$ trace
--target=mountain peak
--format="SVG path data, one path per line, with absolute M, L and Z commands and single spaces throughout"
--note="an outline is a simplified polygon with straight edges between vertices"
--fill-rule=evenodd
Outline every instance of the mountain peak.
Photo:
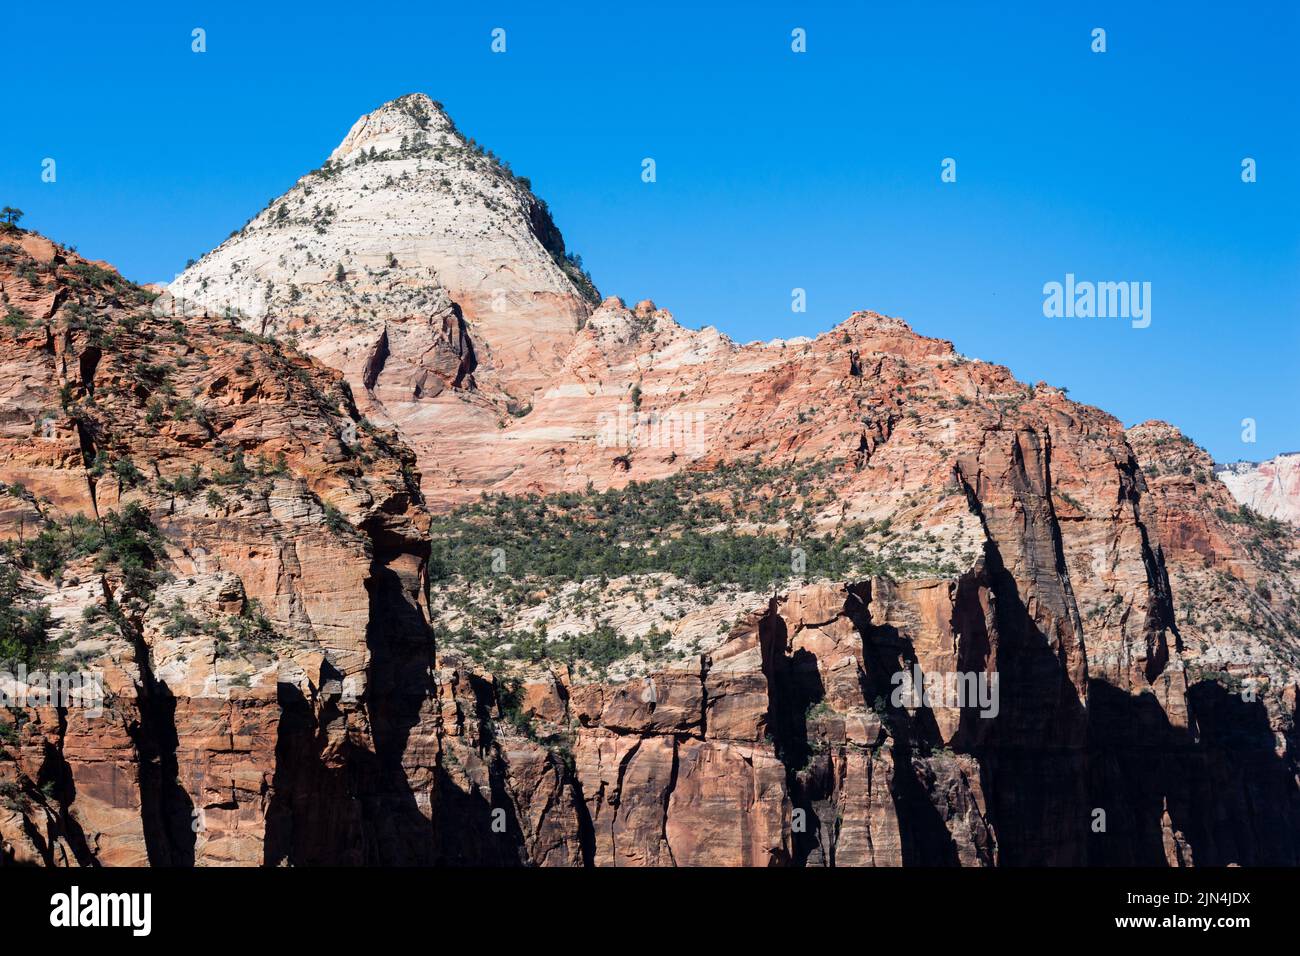
M 455 125 L 441 104 L 423 93 L 410 93 L 385 103 L 375 110 L 360 117 L 340 144 L 329 157 L 331 163 L 345 162 L 361 150 L 374 150 L 376 154 L 426 145 L 436 145 L 446 137 L 459 137 Z
M 432 437 L 460 414 L 496 431 L 498 418 L 525 406 L 562 366 L 597 294 L 530 183 L 484 147 L 459 133 L 439 103 L 418 92 L 399 97 L 360 117 L 325 164 L 304 176 L 168 286 L 173 301 L 184 314 L 235 315 L 247 330 L 284 339 L 346 375 L 363 413 L 382 425 L 397 425 L 418 452 L 427 454 Z

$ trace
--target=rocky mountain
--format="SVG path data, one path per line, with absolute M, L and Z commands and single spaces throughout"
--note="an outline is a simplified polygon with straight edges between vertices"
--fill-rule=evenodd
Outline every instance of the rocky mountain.
M 364 423 L 340 374 L 224 320 L 192 325 L 155 316 L 149 293 L 31 232 L 0 236 L 0 281 L 6 310 L 0 433 L 0 525 L 4 530 L 3 690 L 12 706 L 0 734 L 0 828 L 7 858 L 58 865 L 117 865 L 268 861 L 289 852 L 289 760 L 307 774 L 358 744 L 375 753 L 383 719 L 339 703 L 343 687 L 364 698 L 378 629 L 401 626 L 397 614 L 422 602 L 428 519 L 420 504 L 412 453 Z M 93 673 L 104 692 L 99 707 L 51 700 L 15 666 L 30 672 Z M 349 423 L 360 424 L 350 444 L 337 438 Z
M 1261 462 L 1238 462 L 1216 467 L 1216 475 L 1230 490 L 1237 501 L 1264 516 L 1300 524 L 1300 453 L 1289 453 Z
M 276 336 L 344 373 L 364 414 L 382 425 L 396 424 L 425 462 L 441 462 L 453 449 L 491 437 L 502 419 L 528 406 L 564 362 L 595 301 L 596 290 L 566 249 L 544 203 L 531 194 L 529 183 L 459 131 L 438 104 L 422 94 L 400 98 L 359 119 L 327 160 L 172 283 L 164 307 L 174 315 L 233 315 L 247 331 Z
M 50 864 L 1013 865 L 1300 863 L 1296 713 L 1300 663 L 1300 545 L 1292 527 L 1238 505 L 1201 448 L 1161 421 L 1132 427 L 876 313 L 860 312 L 819 337 L 739 345 L 712 329 L 687 330 L 650 302 L 599 301 L 528 186 L 462 136 L 433 102 L 415 95 L 363 116 L 330 159 L 157 297 L 29 232 L 0 237 L 6 348 L 0 359 L 0 522 L 4 653 L 50 669 L 102 672 L 108 693 L 100 714 L 75 704 L 15 706 L 0 731 L 0 831 L 6 859 Z

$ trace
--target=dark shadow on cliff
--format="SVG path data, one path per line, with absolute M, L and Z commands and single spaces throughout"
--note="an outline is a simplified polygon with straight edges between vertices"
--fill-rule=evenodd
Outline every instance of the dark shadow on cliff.
M 995 718 L 979 718 L 978 744 L 970 750 L 979 759 L 982 788 L 987 800 L 987 816 L 997 836 L 1000 866 L 1035 865 L 1076 866 L 1086 864 L 1088 821 L 1086 766 L 1083 745 L 1086 735 L 1086 713 L 1065 666 L 1029 613 L 1013 575 L 1005 568 L 998 546 L 989 538 L 985 545 L 986 571 L 993 596 L 997 635 L 998 713 Z
M 150 866 L 194 866 L 196 841 L 194 803 L 179 781 L 177 753 L 179 742 L 175 724 L 176 700 L 165 682 L 156 681 L 147 664 L 147 650 L 140 656 L 143 685 L 138 690 L 137 702 L 140 718 L 127 729 L 135 745 L 138 756 L 142 827 Z
M 492 684 L 475 675 L 469 677 L 475 703 L 474 719 L 477 727 L 478 755 L 487 765 L 489 790 L 486 796 L 479 789 L 463 791 L 441 767 L 437 776 L 437 818 L 439 826 L 439 864 L 468 866 L 519 866 L 525 864 L 524 836 L 515 813 L 514 803 L 507 793 L 503 763 L 497 751 L 492 715 L 496 704 L 496 691 Z
M 432 696 L 433 641 L 422 612 L 410 596 L 409 584 L 386 563 L 401 554 L 377 542 L 367 586 L 371 600 L 366 638 L 371 656 L 362 700 L 343 701 L 342 676 L 326 663 L 319 677 L 318 700 L 308 701 L 295 685 L 278 685 L 281 712 L 271 802 L 268 813 L 264 860 L 269 865 L 420 865 L 435 862 L 434 825 L 418 804 L 403 767 L 412 728 L 418 723 L 425 700 Z M 364 717 L 369 725 L 373 751 L 351 740 L 347 727 Z
M 71 811 L 77 795 L 76 783 L 71 767 L 62 753 L 67 730 L 67 709 L 58 707 L 58 747 L 46 744 L 46 758 L 43 762 L 37 785 L 44 790 L 48 788 L 52 796 L 58 803 L 57 817 L 60 830 L 63 834 L 78 866 L 83 867 L 99 867 L 100 863 L 89 845 L 78 819 Z M 52 856 L 47 856 L 47 866 L 54 863 Z
M 829 856 L 834 849 L 821 846 L 822 821 L 816 807 L 834 792 L 828 758 L 814 755 L 808 738 L 807 715 L 810 708 L 826 696 L 815 656 L 802 648 L 792 655 L 787 652 L 789 636 L 785 621 L 777 612 L 777 600 L 773 599 L 766 614 L 759 620 L 759 637 L 763 672 L 767 682 L 768 707 L 765 718 L 766 731 L 771 740 L 777 757 L 785 767 L 787 786 L 794 809 L 803 813 L 805 826 L 792 832 L 792 863 L 803 867 L 818 850 Z
M 1211 680 L 1197 683 L 1188 690 L 1189 729 L 1172 726 L 1152 692 L 1133 695 L 1099 680 L 1090 683 L 1089 771 L 1093 806 L 1106 810 L 1106 831 L 1089 833 L 1089 864 L 1098 865 L 1294 866 L 1300 863 L 1300 794 L 1287 759 L 1276 754 L 1267 712 L 1261 701 L 1250 701 Z M 1166 833 L 1163 819 L 1168 812 L 1170 833 Z
M 930 788 L 921 781 L 927 770 L 918 755 L 939 743 L 941 735 L 932 711 L 925 707 L 916 708 L 914 715 L 892 701 L 896 687 L 895 675 L 911 670 L 917 659 L 913 644 L 892 625 L 873 625 L 865 604 L 858 609 L 850 609 L 849 616 L 862 638 L 864 667 L 859 673 L 859 684 L 865 704 L 878 714 L 891 739 L 892 772 L 888 786 L 898 822 L 902 863 L 906 866 L 958 866 L 957 848 L 943 816 L 932 801 Z
M 370 593 L 370 616 L 366 638 L 370 654 L 365 700 L 377 762 L 377 779 L 361 793 L 368 828 L 373 835 L 380 861 L 388 865 L 428 865 L 437 857 L 435 823 L 430 818 L 431 806 L 421 812 L 404 764 L 408 761 L 431 775 L 435 759 L 431 741 L 411 747 L 411 732 L 420 722 L 425 703 L 434 697 L 434 642 L 423 612 L 411 596 L 419 592 L 388 563 L 401 555 L 385 554 L 376 542 L 376 554 L 367 586 Z
M 376 864 L 382 862 L 363 815 L 362 791 L 380 776 L 375 754 L 341 736 L 347 717 L 339 707 L 337 683 L 341 676 L 326 663 L 320 676 L 319 699 L 313 705 L 296 685 L 281 682 L 277 687 L 280 716 L 277 732 L 276 762 L 266 820 L 263 865 L 323 866 Z

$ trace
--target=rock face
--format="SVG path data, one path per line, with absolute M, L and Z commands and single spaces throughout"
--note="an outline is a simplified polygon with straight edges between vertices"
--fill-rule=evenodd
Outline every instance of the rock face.
M 92 674 L 105 692 L 99 708 L 34 696 L 37 706 L 15 706 L 5 727 L 0 777 L 6 796 L 0 820 L 7 859 L 58 865 L 277 862 L 293 846 L 294 798 L 355 750 L 377 760 L 388 730 L 364 706 L 376 668 L 375 649 L 421 602 L 427 525 L 409 451 L 362 427 L 348 388 L 336 373 L 224 321 L 189 326 L 154 316 L 148 293 L 34 234 L 0 236 L 0 284 L 9 310 L 0 378 L 4 567 L 19 574 L 3 596 L 6 607 L 44 606 L 52 611 L 40 667 L 61 673 Z M 10 661 L 4 691 L 21 704 L 20 690 Z M 18 647 L 9 628 L 6 658 Z
M 0 289 L 13 312 L 0 361 L 0 534 L 10 603 L 25 616 L 0 620 L 56 668 L 103 673 L 103 713 L 69 703 L 16 706 L 0 732 L 4 858 L 46 864 L 929 865 L 1300 864 L 1296 713 L 1300 658 L 1300 554 L 1294 529 L 1238 506 L 1206 454 L 1164 422 L 1130 428 L 1046 385 L 1029 386 L 893 319 L 863 311 L 818 338 L 738 345 L 713 330 L 688 331 L 652 303 L 587 305 L 530 192 L 469 148 L 430 100 L 408 96 L 361 119 L 320 174 L 307 177 L 157 299 L 29 232 L 0 236 Z M 510 283 L 504 312 L 489 306 L 495 281 Z M 254 305 L 224 315 L 235 292 Z M 44 607 L 48 641 L 31 637 Z
M 323 166 L 306 176 L 170 285 L 177 315 L 234 315 L 245 329 L 291 341 L 303 351 L 344 372 L 363 413 L 383 424 L 396 424 L 425 461 L 438 462 L 458 443 L 496 430 L 500 419 L 528 405 L 564 361 L 597 293 L 579 267 L 566 256 L 564 242 L 544 203 L 532 195 L 528 183 L 459 131 L 438 104 L 420 93 L 400 98 L 359 119 Z
M 1264 516 L 1300 524 L 1300 453 L 1289 453 L 1261 462 L 1238 462 L 1216 467 L 1216 475 L 1230 490 L 1237 501 Z

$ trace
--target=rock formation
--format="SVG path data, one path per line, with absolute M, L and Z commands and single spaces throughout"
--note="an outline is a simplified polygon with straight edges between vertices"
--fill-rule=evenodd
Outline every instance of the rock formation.
M 331 156 L 170 285 L 176 315 L 234 315 L 246 330 L 278 337 L 346 374 L 362 412 L 383 425 L 399 424 L 406 439 L 430 466 L 443 461 L 451 450 L 492 437 L 500 421 L 528 406 L 569 354 L 575 336 L 591 310 L 596 291 L 567 252 L 545 204 L 531 193 L 528 182 L 458 131 L 437 103 L 417 93 L 400 98 L 359 119 Z
M 1287 453 L 1262 462 L 1236 462 L 1216 467 L 1216 475 L 1230 490 L 1237 501 L 1264 516 L 1300 524 L 1300 453 Z
M 468 144 L 433 101 L 413 95 L 360 119 L 330 160 L 157 296 L 29 232 L 0 235 L 5 351 L 0 357 L 0 569 L 12 608 L 0 637 L 48 669 L 101 672 L 107 693 L 100 713 L 68 703 L 16 706 L 0 730 L 3 858 L 52 865 L 465 864 L 578 866 L 1300 864 L 1296 715 L 1300 659 L 1300 554 L 1294 529 L 1237 504 L 1204 451 L 1164 422 L 1132 427 L 877 314 L 861 311 L 819 337 L 739 345 L 712 329 L 686 330 L 651 302 L 591 301 L 593 291 L 528 186 Z

